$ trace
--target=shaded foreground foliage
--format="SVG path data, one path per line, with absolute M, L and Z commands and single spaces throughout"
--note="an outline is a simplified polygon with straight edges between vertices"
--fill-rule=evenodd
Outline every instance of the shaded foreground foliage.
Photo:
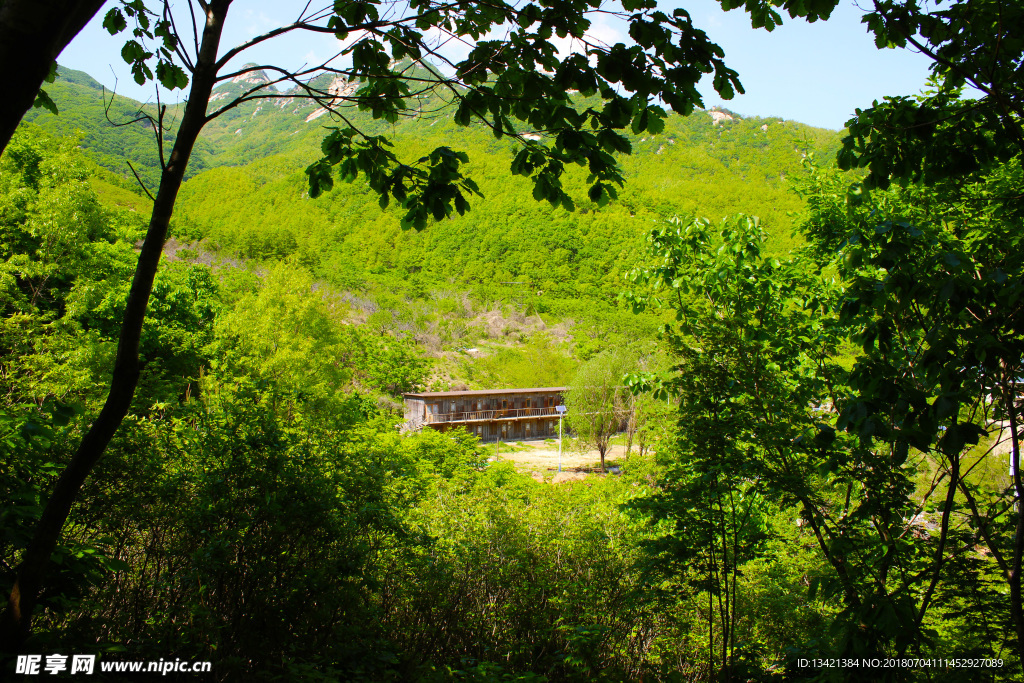
M 920 330 L 908 321 L 905 334 L 916 341 L 893 357 L 897 345 L 854 347 L 849 342 L 862 334 L 844 306 L 853 293 L 800 254 L 785 262 L 760 254 L 764 238 L 753 220 L 741 216 L 713 231 L 707 221 L 677 222 L 652 234 L 652 249 L 662 258 L 656 267 L 634 273 L 634 282 L 653 284 L 682 321 L 665 329 L 680 360 L 678 376 L 664 383 L 636 376 L 634 384 L 677 394 L 681 401 L 674 466 L 666 473 L 659 491 L 632 504 L 652 519 L 672 524 L 676 531 L 649 544 L 656 553 L 652 571 L 706 595 L 710 616 L 704 643 L 709 668 L 746 676 L 752 644 L 735 634 L 745 614 L 738 577 L 765 554 L 808 554 L 802 579 L 808 601 L 822 600 L 834 611 L 824 620 L 826 637 L 802 640 L 789 657 L 828 658 L 944 657 L 949 652 L 1001 660 L 1011 671 L 1019 667 L 1012 634 L 1013 608 L 1005 601 L 1012 579 L 998 555 L 1014 544 L 1014 490 L 1004 468 L 1007 460 L 992 453 L 999 429 L 991 420 L 992 398 L 979 389 L 959 413 L 946 411 L 947 394 L 922 371 L 914 388 L 918 414 L 933 408 L 941 412 L 930 428 L 918 423 L 918 440 L 911 447 L 899 431 L 914 424 L 893 409 L 868 413 L 883 376 L 865 384 L 864 365 L 905 362 L 908 353 L 921 353 Z M 990 502 L 986 514 L 969 502 L 968 490 Z M 634 306 L 659 305 L 659 297 L 633 296 Z M 771 522 L 779 515 L 787 516 L 790 529 Z M 980 436 L 994 428 L 993 438 L 976 447 Z M 864 673 L 848 668 L 843 674 L 855 681 Z

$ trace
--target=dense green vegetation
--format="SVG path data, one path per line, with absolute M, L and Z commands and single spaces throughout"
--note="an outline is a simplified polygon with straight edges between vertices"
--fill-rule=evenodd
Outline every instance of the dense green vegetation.
M 154 191 L 159 181 L 160 153 L 155 141 L 154 130 L 151 122 L 139 116 L 144 110 L 154 114 L 155 106 L 147 106 L 105 90 L 102 85 L 85 73 L 60 67 L 56 81 L 46 87 L 48 92 L 59 108 L 59 114 L 55 115 L 43 109 L 31 109 L 23 120 L 36 123 L 52 133 L 65 136 L 82 135 L 81 145 L 89 151 L 89 156 L 102 166 L 127 179 L 132 178 L 129 162 L 150 189 Z M 196 174 L 205 167 L 204 155 L 200 154 L 190 165 L 189 174 Z M 174 139 L 173 130 L 165 132 L 165 152 Z
M 429 432 L 402 437 L 393 428 L 399 418 L 384 399 L 424 380 L 422 353 L 386 326 L 347 324 L 348 304 L 314 284 L 310 274 L 294 259 L 258 276 L 229 269 L 218 279 L 204 266 L 173 262 L 158 278 L 143 350 L 146 366 L 133 414 L 89 485 L 57 555 L 62 559 L 31 647 L 97 649 L 104 657 L 216 657 L 219 679 L 255 670 L 277 678 L 379 679 L 518 678 L 634 677 L 645 671 L 670 673 L 684 656 L 674 643 L 685 623 L 643 609 L 645 586 L 632 561 L 648 531 L 623 516 L 617 505 L 649 487 L 653 463 L 639 464 L 629 476 L 558 488 L 535 482 L 506 463 L 486 466 L 475 438 Z M 135 212 L 103 208 L 88 184 L 89 167 L 74 146 L 26 128 L 4 156 L 5 299 L 4 410 L 4 564 L 13 567 L 59 463 L 76 442 L 111 360 L 114 326 L 140 225 Z M 89 231 L 60 231 L 71 215 L 88 220 Z M 123 486 L 125 468 L 146 470 L 145 482 Z M 550 356 L 550 344 L 541 337 L 526 349 Z M 60 278 L 53 277 L 57 257 L 65 265 Z
M 300 156 L 271 157 L 246 166 L 213 169 L 196 176 L 182 189 L 179 236 L 204 239 L 231 254 L 257 259 L 276 258 L 295 253 L 324 278 L 335 272 L 336 285 L 348 288 L 383 274 L 425 284 L 454 282 L 463 287 L 520 280 L 549 299 L 574 299 L 584 292 L 591 298 L 612 298 L 618 290 L 621 270 L 631 265 L 642 239 L 655 221 L 698 208 L 719 216 L 741 210 L 762 212 L 780 251 L 793 245 L 790 214 L 799 204 L 782 178 L 799 170 L 802 153 L 812 145 L 805 136 L 814 132 L 821 146 L 835 145 L 836 138 L 798 125 L 774 121 L 751 119 L 713 126 L 709 116 L 674 119 L 661 137 L 636 142 L 635 155 L 624 162 L 628 185 L 617 202 L 603 208 L 585 199 L 584 172 L 570 175 L 566 191 L 579 199 L 575 213 L 521 200 L 530 191 L 529 180 L 506 174 L 515 149 L 512 142 L 497 142 L 484 131 L 462 138 L 470 159 L 469 170 L 478 180 L 484 198 L 476 200 L 476 209 L 423 232 L 402 231 L 399 209 L 381 211 L 374 193 L 360 183 L 340 185 L 329 195 L 312 201 L 306 197 Z M 424 122 L 405 123 L 396 133 L 414 154 L 431 149 L 455 133 L 451 124 L 439 119 L 434 127 Z
M 495 681 L 1018 680 L 1024 661 L 1022 478 L 1005 464 L 1019 462 L 1022 286 L 1023 140 L 1011 114 L 973 117 L 990 103 L 961 99 L 962 73 L 938 70 L 931 91 L 914 102 L 896 98 L 859 113 L 846 137 L 778 120 L 671 116 L 660 135 L 634 134 L 617 202 L 589 201 L 593 178 L 567 170 L 554 208 L 522 200 L 538 186 L 507 172 L 518 148 L 481 126 L 457 127 L 447 113 L 376 124 L 413 156 L 429 153 L 457 134 L 483 198 L 421 232 L 402 230 L 403 212 L 361 179 L 309 196 L 322 118 L 304 121 L 312 109 L 284 100 L 242 105 L 210 127 L 196 154 L 154 284 L 140 344 L 141 377 L 127 416 L 79 495 L 54 554 L 26 652 L 92 652 L 107 660 L 213 660 L 213 680 Z M 137 127 L 106 128 L 94 81 L 66 70 L 48 90 L 63 112 L 22 127 L 0 159 L 0 584 L 8 592 L 58 477 L 105 399 L 148 203 L 118 165 L 130 157 L 150 183 L 158 168 Z M 410 390 L 565 385 L 576 441 L 597 449 L 602 471 L 568 484 L 526 474 L 463 431 L 402 433 L 401 394 Z M 898 44 L 897 26 L 875 14 L 872 31 Z M 613 439 L 627 445 L 612 474 L 602 472 Z M 928 115 L 908 138 L 889 124 Z M 749 10 L 764 24 L 778 19 L 767 5 Z M 967 153 L 951 156 L 947 138 L 969 142 Z M 948 41 L 931 19 L 915 26 Z M 983 3 L 972 21 L 1003 11 Z M 941 20 L 960 27 L 956 6 Z M 905 7 L 901 22 L 924 20 Z M 833 657 L 857 665 L 818 666 Z M 113 100 L 126 117 L 135 103 Z

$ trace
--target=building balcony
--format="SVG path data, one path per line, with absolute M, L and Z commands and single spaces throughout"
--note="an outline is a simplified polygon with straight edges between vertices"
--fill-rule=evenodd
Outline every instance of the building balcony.
M 485 422 L 506 420 L 511 421 L 542 417 L 557 417 L 558 413 L 554 407 L 531 407 L 533 408 L 503 409 L 495 409 L 455 412 L 441 413 L 427 413 L 423 424 Z

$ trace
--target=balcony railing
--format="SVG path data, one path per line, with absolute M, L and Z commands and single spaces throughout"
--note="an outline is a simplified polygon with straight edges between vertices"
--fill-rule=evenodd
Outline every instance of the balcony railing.
M 442 413 L 426 413 L 425 424 L 438 423 L 483 421 L 530 418 L 548 416 L 557 416 L 558 414 L 554 407 L 535 407 L 531 408 L 517 408 L 480 410 Z

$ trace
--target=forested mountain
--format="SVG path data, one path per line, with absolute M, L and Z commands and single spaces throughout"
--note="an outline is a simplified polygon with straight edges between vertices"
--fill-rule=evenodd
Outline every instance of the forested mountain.
M 412 297 L 437 284 L 477 288 L 515 282 L 534 293 L 538 309 L 562 311 L 580 298 L 609 300 L 617 294 L 624 269 L 633 266 L 645 235 L 658 220 L 690 213 L 716 217 L 738 212 L 759 216 L 770 237 L 770 248 L 781 254 L 794 245 L 792 214 L 802 207 L 789 182 L 809 151 L 830 159 L 838 148 L 839 134 L 776 118 L 742 117 L 728 111 L 698 112 L 689 117 L 671 116 L 662 134 L 632 137 L 633 154 L 622 158 L 626 184 L 617 201 L 602 207 L 586 199 L 585 170 L 571 170 L 566 185 L 578 208 L 573 212 L 521 199 L 532 190 L 527 179 L 507 173 L 518 144 L 514 140 L 497 140 L 484 128 L 459 129 L 439 99 L 422 100 L 422 114 L 389 126 L 360 111 L 347 112 L 354 124 L 380 131 L 388 128 L 412 158 L 444 144 L 469 153 L 468 171 L 479 181 L 484 198 L 474 198 L 471 211 L 420 233 L 399 228 L 400 208 L 382 210 L 364 182 L 341 184 L 325 197 L 309 200 L 304 168 L 318 156 L 320 141 L 333 123 L 329 113 L 308 100 L 288 98 L 285 92 L 226 111 L 206 129 L 188 171 L 176 214 L 176 234 L 182 240 L 203 240 L 205 248 L 257 261 L 295 255 L 319 277 L 341 288 L 361 288 L 382 278 L 407 287 Z M 85 74 L 64 69 L 51 89 L 61 115 L 33 112 L 33 121 L 53 132 L 84 131 L 82 146 L 99 164 L 130 179 L 129 160 L 150 187 L 155 187 L 159 166 L 152 131 L 145 119 L 120 128 L 113 125 L 136 119 L 140 104 L 107 94 L 107 114 L 100 86 Z M 256 70 L 218 86 L 211 100 L 211 108 L 268 81 L 264 73 Z M 355 85 L 325 76 L 319 86 L 343 91 Z M 430 76 L 410 65 L 410 77 Z
M 142 107 L 140 103 L 108 91 L 88 74 L 59 67 L 57 80 L 50 86 L 59 114 L 54 115 L 41 108 L 30 109 L 23 121 L 36 123 L 49 132 L 65 136 L 82 134 L 81 145 L 97 163 L 111 171 L 126 178 L 133 178 L 128 163 L 133 166 L 149 187 L 154 188 L 159 179 L 160 155 L 152 124 L 139 116 L 141 110 L 156 115 L 156 106 Z M 205 167 L 203 148 L 200 144 L 200 151 L 187 171 L 193 175 Z M 165 149 L 174 141 L 173 128 L 165 133 Z M 169 110 L 172 117 L 176 112 Z
M 799 171 L 802 155 L 815 145 L 835 147 L 837 135 L 775 120 L 734 120 L 715 125 L 707 114 L 672 119 L 661 137 L 636 139 L 634 155 L 624 159 L 627 184 L 617 201 L 601 208 L 586 198 L 584 169 L 571 174 L 566 184 L 578 203 L 574 213 L 521 199 L 532 191 L 528 180 L 506 172 L 517 148 L 513 141 L 497 141 L 483 129 L 461 134 L 447 118 L 407 121 L 397 127 L 397 136 L 413 156 L 447 143 L 469 152 L 471 173 L 479 180 L 484 199 L 474 199 L 472 211 L 421 233 L 401 231 L 398 207 L 382 211 L 364 183 L 337 186 L 330 195 L 313 201 L 305 197 L 304 161 L 309 158 L 298 151 L 288 156 L 272 156 L 247 165 L 212 169 L 196 176 L 183 188 L 180 217 L 188 226 L 189 236 L 205 238 L 239 255 L 256 258 L 301 253 L 308 260 L 347 263 L 349 276 L 396 271 L 407 275 L 422 272 L 434 280 L 455 280 L 462 283 L 526 281 L 536 289 L 566 297 L 607 294 L 617 288 L 622 267 L 631 264 L 641 240 L 653 223 L 672 215 L 698 211 L 716 217 L 739 211 L 760 215 L 780 251 L 792 245 L 790 212 L 800 209 L 800 200 L 791 192 L 784 178 Z

